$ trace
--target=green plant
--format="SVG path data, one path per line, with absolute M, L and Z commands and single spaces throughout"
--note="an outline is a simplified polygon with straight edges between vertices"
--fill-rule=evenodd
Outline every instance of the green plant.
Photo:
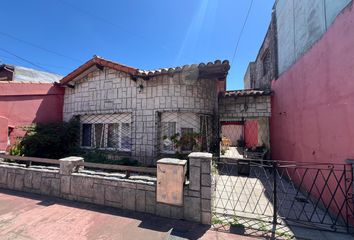
M 276 230 L 275 233 L 277 236 L 282 237 L 285 239 L 290 239 L 288 240 L 293 239 L 295 238 L 295 236 L 287 232 L 283 231 Z
M 263 231 L 264 232 L 270 231 L 267 229 L 267 225 L 263 222 L 260 222 L 259 226 L 259 230 Z
M 15 144 L 10 147 L 9 152 L 10 155 L 19 156 L 21 156 L 23 154 L 23 150 L 22 147 L 19 142 L 16 142 Z
M 200 151 L 201 149 L 201 134 L 199 133 L 191 132 L 193 133 L 189 133 L 181 135 L 180 133 L 177 133 L 171 136 L 170 139 L 176 148 L 177 148 L 176 153 L 177 155 L 180 151 L 184 151 L 186 149 L 193 151 Z M 163 136 L 163 140 L 164 140 L 168 138 L 167 136 Z
M 213 225 L 224 224 L 224 223 L 221 219 L 214 215 L 215 216 L 213 216 L 211 221 Z
M 44 124 L 37 124 L 28 126 L 22 128 L 26 131 L 26 135 L 20 140 L 19 145 L 13 150 L 13 153 L 29 156 L 35 157 L 54 158 L 56 159 L 76 154 L 80 151 L 78 142 L 79 136 L 79 121 L 74 118 L 68 122 L 64 122 Z M 19 153 L 16 149 L 20 149 Z

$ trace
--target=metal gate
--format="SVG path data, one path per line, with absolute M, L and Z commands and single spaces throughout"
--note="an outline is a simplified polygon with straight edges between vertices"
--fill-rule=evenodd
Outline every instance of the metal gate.
M 341 164 L 311 163 L 298 163 L 281 161 L 263 160 L 216 158 L 213 165 L 213 210 L 212 223 L 214 228 L 220 230 L 229 230 L 234 226 L 248 227 L 268 231 L 275 225 L 289 226 L 296 225 L 332 231 L 338 231 L 349 232 L 352 228 L 354 221 L 354 215 L 352 194 L 353 188 L 353 174 L 351 165 Z

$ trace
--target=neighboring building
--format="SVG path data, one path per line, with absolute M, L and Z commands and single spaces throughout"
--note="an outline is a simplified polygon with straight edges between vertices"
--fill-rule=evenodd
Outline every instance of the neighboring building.
M 295 0 L 277 0 L 274 6 L 274 9 L 276 13 L 277 24 L 278 64 L 279 74 L 283 73 L 308 51 L 323 35 L 331 26 L 337 16 L 352 0 Z
M 272 102 L 271 139 L 274 158 L 287 160 L 344 163 L 346 159 L 354 157 L 354 150 L 352 142 L 354 135 L 354 125 L 350 123 L 354 116 L 354 70 L 353 50 L 354 46 L 354 30 L 353 26 L 354 16 L 353 4 L 351 3 L 341 12 L 321 38 L 301 57 L 287 70 L 282 73 L 279 78 L 273 81 L 272 88 L 274 95 Z M 289 24 L 278 19 L 278 25 L 293 30 Z M 279 42 L 279 50 L 286 47 Z M 278 64 L 281 65 L 281 57 Z
M 332 1 L 328 0 L 316 0 L 312 1 L 302 0 L 294 1 L 282 0 L 276 2 L 274 7 L 276 18 L 276 48 L 278 58 L 275 64 L 275 69 L 279 69 L 279 76 L 275 76 L 271 82 L 272 98 L 272 113 L 270 121 L 271 154 L 273 159 L 285 161 L 342 164 L 337 166 L 343 166 L 347 159 L 354 159 L 353 141 L 354 137 L 354 57 L 354 14 L 353 1 L 345 0 Z M 327 205 L 335 202 L 340 204 L 346 201 L 341 194 L 336 194 L 338 182 L 332 179 L 326 185 L 330 194 L 325 194 L 322 199 Z M 260 76 L 253 78 L 254 82 L 246 80 L 245 87 L 258 87 L 263 85 L 264 81 Z M 334 207 L 328 210 L 346 216 L 345 210 Z M 246 79 L 257 75 L 251 66 L 246 74 Z M 305 188 L 313 185 L 313 180 L 308 180 L 302 183 Z M 260 52 L 264 49 L 263 43 Z M 268 31 L 266 39 L 270 36 Z
M 0 82 L 5 81 L 28 83 L 34 82 L 32 83 L 54 83 L 59 81 L 62 77 L 62 76 L 57 74 L 41 71 L 19 66 L 5 64 L 1 64 L 3 65 L 0 65 Z
M 353 106 L 344 93 L 349 97 L 352 92 L 350 86 L 352 82 L 354 64 L 351 58 L 354 39 L 351 35 L 354 31 L 349 21 L 353 21 L 352 2 L 348 5 L 349 0 L 331 1 L 320 0 L 308 1 L 276 1 L 270 26 L 255 62 L 251 62 L 246 72 L 244 81 L 246 88 L 264 89 L 271 88 L 273 93 L 272 104 L 271 133 L 272 157 L 278 159 L 299 161 L 344 162 L 346 158 L 354 157 L 352 149 L 345 142 L 339 141 L 331 142 L 334 138 L 351 139 L 351 129 L 346 120 L 350 119 L 351 111 L 343 106 Z M 268 52 L 272 53 L 269 61 L 263 61 L 267 58 L 261 57 Z M 270 74 L 265 76 L 259 73 L 268 67 Z M 321 112 L 324 108 L 333 113 L 328 115 Z M 328 122 L 329 116 L 335 116 L 336 121 Z M 330 144 L 323 147 L 325 139 Z M 278 68 L 281 75 L 277 75 Z
M 5 151 L 11 144 L 15 143 L 17 137 L 22 137 L 25 133 L 21 127 L 27 126 L 33 123 L 40 123 L 57 122 L 62 121 L 62 111 L 64 88 L 54 84 L 55 81 L 59 81 L 62 77 L 58 75 L 17 66 L 7 65 L 0 65 L 0 151 Z
M 277 49 L 276 26 L 276 19 L 275 14 L 273 11 L 271 22 L 269 26 L 265 37 L 260 49 L 254 62 L 250 62 L 244 77 L 244 89 L 270 89 L 271 85 L 271 81 L 276 78 L 278 74 L 277 63 Z
M 187 144 L 179 146 L 174 142 L 177 134 L 182 137 L 197 134 L 200 142 L 199 151 L 212 151 L 214 142 L 218 137 L 217 132 L 213 130 L 213 126 L 217 126 L 218 100 L 218 93 L 225 90 L 225 83 L 227 74 L 230 67 L 228 61 L 217 61 L 213 63 L 188 65 L 182 67 L 144 71 L 131 67 L 125 66 L 96 56 L 62 79 L 60 83 L 66 86 L 64 100 L 64 120 L 68 120 L 74 117 L 79 117 L 81 122 L 81 137 L 80 141 L 82 148 L 105 150 L 119 157 L 128 156 L 138 160 L 146 165 L 155 164 L 155 160 L 163 155 L 173 154 L 177 151 L 184 153 L 192 151 L 194 146 Z

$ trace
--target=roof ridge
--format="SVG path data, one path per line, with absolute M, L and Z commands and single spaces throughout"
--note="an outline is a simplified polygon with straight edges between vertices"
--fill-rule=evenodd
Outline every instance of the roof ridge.
M 60 84 L 65 84 L 71 81 L 82 74 L 87 70 L 95 65 L 99 65 L 109 67 L 115 69 L 115 70 L 124 72 L 138 77 L 141 76 L 143 77 L 157 75 L 165 73 L 170 73 L 180 71 L 188 70 L 194 68 L 199 68 L 224 66 L 222 71 L 227 71 L 230 69 L 229 60 L 215 60 L 214 62 L 210 62 L 204 63 L 202 62 L 198 64 L 192 64 L 174 67 L 166 68 L 160 68 L 153 70 L 144 70 L 133 67 L 126 65 L 110 60 L 109 60 L 95 54 L 92 59 L 89 60 L 71 72 L 60 80 Z

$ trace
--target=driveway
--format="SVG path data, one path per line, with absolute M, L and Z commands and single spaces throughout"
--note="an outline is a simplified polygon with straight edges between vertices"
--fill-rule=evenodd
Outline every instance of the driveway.
M 195 223 L 179 220 L 168 219 L 147 214 L 139 213 L 94 205 L 74 202 L 32 194 L 23 193 L 0 189 L 0 239 L 5 240 L 15 239 L 24 240 L 35 240 L 39 239 L 48 240 L 97 240 L 116 239 L 133 240 L 142 239 L 147 240 L 172 239 L 252 239 L 247 237 L 213 231 L 206 226 Z

